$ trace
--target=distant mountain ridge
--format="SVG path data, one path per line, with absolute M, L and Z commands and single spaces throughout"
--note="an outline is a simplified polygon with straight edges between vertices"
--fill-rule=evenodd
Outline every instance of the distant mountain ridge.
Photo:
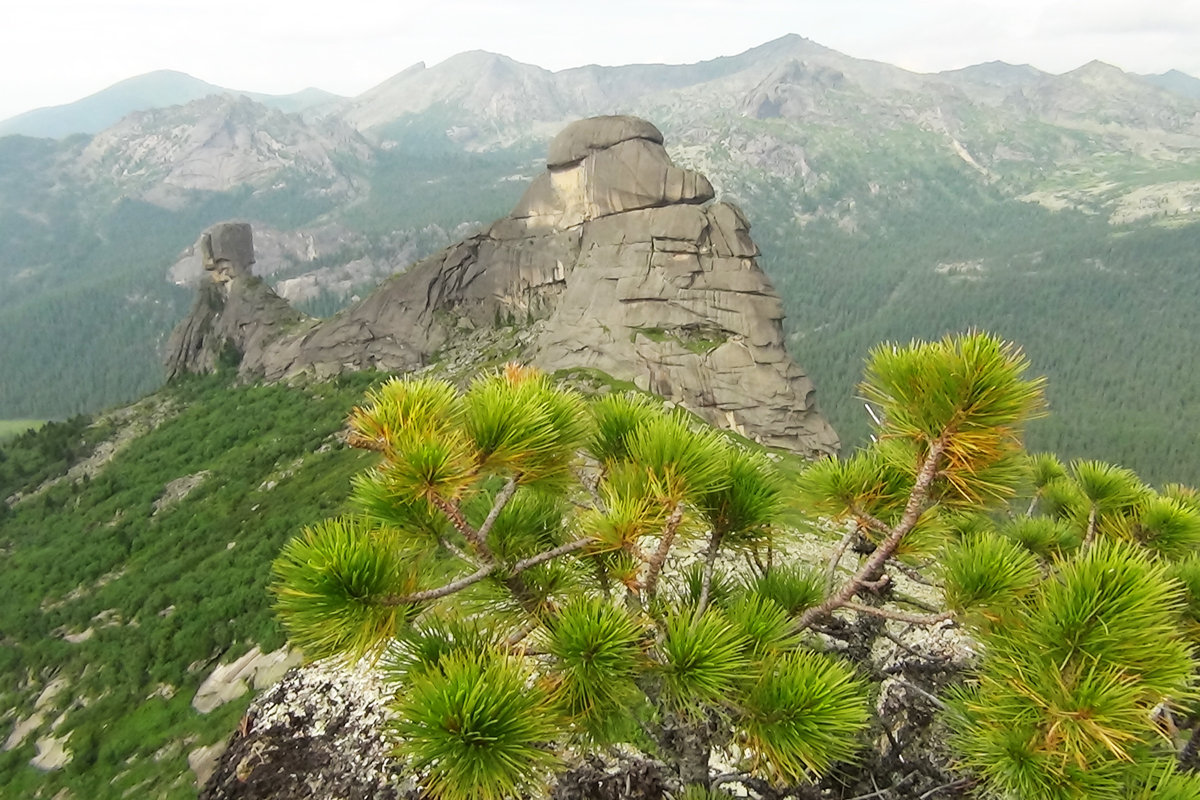
M 1200 223 L 1200 101 L 1096 61 L 1062 76 L 998 62 L 930 75 L 851 57 L 791 34 L 740 53 L 689 65 L 590 66 L 554 72 L 485 51 L 460 54 L 432 67 L 416 64 L 358 96 L 309 112 L 289 115 L 246 97 L 223 95 L 133 113 L 89 139 L 0 138 L 0 359 L 10 370 L 0 385 L 0 416 L 52 418 L 131 399 L 161 381 L 157 351 L 186 309 L 187 295 L 173 285 L 198 230 L 231 218 L 252 223 L 264 257 L 254 271 L 307 314 L 325 317 L 366 296 L 376 283 L 512 210 L 523 184 L 538 174 L 549 137 L 576 118 L 627 113 L 654 122 L 666 136 L 674 163 L 709 176 L 719 200 L 734 200 L 753 221 L 764 268 L 783 300 L 789 345 L 820 386 L 832 424 L 850 441 L 865 434 L 864 414 L 853 398 L 858 358 L 876 342 L 985 326 L 1027 345 L 1050 376 L 1062 408 L 1093 404 L 1111 423 L 1068 415 L 1052 418 L 1046 445 L 1066 454 L 1111 455 L 1152 476 L 1154 469 L 1125 455 L 1129 447 L 1184 454 L 1200 429 L 1200 407 L 1192 424 L 1189 348 L 1200 348 L 1192 333 L 1144 324 L 1150 315 L 1188 320 L 1191 240 Z M 1090 388 L 1117 351 L 1142 364 L 1153 377 L 1127 375 Z M 1042 320 L 1030 311 L 1039 299 L 1063 297 Z M 1110 451 L 1090 451 L 1091 440 L 1125 441 Z M 1116 413 L 1132 397 L 1144 398 L 1139 409 Z
M 1172 69 L 1164 73 L 1139 76 L 1143 79 L 1160 87 L 1184 96 L 1200 99 L 1200 79 L 1181 71 Z
M 457 103 L 469 108 L 491 107 L 490 116 L 515 121 L 531 118 L 558 122 L 618 108 L 652 94 L 710 82 L 746 70 L 756 64 L 788 59 L 849 61 L 862 66 L 873 65 L 876 76 L 887 72 L 906 72 L 886 64 L 851 58 L 803 37 L 791 34 L 739 54 L 684 65 L 636 64 L 613 67 L 587 66 L 551 71 L 483 50 L 463 52 L 430 67 L 420 61 L 355 97 L 347 98 L 313 87 L 285 95 L 241 91 L 215 85 L 175 70 L 160 70 L 126 79 L 71 103 L 31 110 L 0 121 L 0 135 L 60 138 L 76 133 L 95 134 L 132 112 L 185 104 L 212 94 L 242 95 L 287 113 L 344 106 L 336 112 L 361 129 L 376 128 L 406 113 L 419 113 L 438 103 Z M 1095 69 L 1096 61 L 1059 76 L 1025 65 L 995 61 L 919 76 L 945 79 L 953 83 L 1011 89 Z M 1200 79 L 1174 69 L 1162 74 L 1131 76 L 1182 97 L 1200 99 Z
M 311 87 L 289 95 L 275 95 L 237 91 L 215 85 L 178 71 L 159 70 L 126 79 L 84 98 L 70 103 L 31 110 L 0 121 L 0 136 L 19 135 L 60 139 L 73 134 L 93 134 L 111 126 L 132 112 L 185 104 L 210 95 L 243 94 L 266 105 L 288 113 L 330 103 L 340 99 L 337 95 Z

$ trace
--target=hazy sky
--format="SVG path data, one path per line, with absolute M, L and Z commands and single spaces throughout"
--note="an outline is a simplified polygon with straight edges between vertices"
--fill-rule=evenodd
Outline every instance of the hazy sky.
M 916 71 L 938 71 L 998 59 L 1060 73 L 1097 58 L 1132 72 L 1161 72 L 1174 67 L 1200 77 L 1200 0 L 1169 0 L 1152 4 L 1130 0 L 613 0 L 606 2 L 579 0 L 339 0 L 6 0 L 0 34 L 0 119 L 36 107 L 70 102 L 128 77 L 158 69 L 175 69 L 232 89 L 289 93 L 311 85 L 346 95 L 357 94 L 418 61 L 433 64 L 464 50 L 485 49 L 554 70 L 591 63 L 611 65 L 638 62 L 685 63 L 736 53 L 788 33 L 797 33 L 852 56 L 887 61 Z

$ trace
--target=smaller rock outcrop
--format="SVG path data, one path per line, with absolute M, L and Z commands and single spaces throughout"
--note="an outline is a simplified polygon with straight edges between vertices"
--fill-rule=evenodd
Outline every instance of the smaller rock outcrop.
M 251 271 L 255 258 L 251 226 L 246 223 L 223 223 L 212 227 L 201 235 L 195 246 L 207 276 L 200 284 L 197 297 L 189 316 L 175 328 L 168 343 L 166 365 L 168 380 L 188 372 L 211 372 L 216 370 L 225 356 L 233 363 L 239 362 L 245 352 L 259 350 L 279 336 L 300 326 L 309 318 L 292 308 Z
M 299 651 L 291 651 L 287 647 L 265 654 L 256 646 L 233 662 L 219 666 L 201 684 L 192 700 L 192 707 L 201 714 L 206 714 L 254 689 L 259 690 L 276 683 L 290 668 L 302 662 Z
M 402 797 L 400 766 L 387 756 L 391 746 L 382 731 L 390 716 L 387 707 L 388 695 L 376 675 L 365 668 L 350 670 L 335 664 L 318 664 L 290 671 L 281 681 L 254 700 L 215 766 L 199 796 L 201 800 L 307 800 L 314 798 L 354 798 L 383 800 Z
M 658 129 L 642 119 L 618 116 L 587 119 L 569 125 L 551 142 L 546 171 L 535 179 L 510 215 L 388 280 L 367 298 L 330 319 L 317 322 L 298 314 L 248 271 L 254 257 L 246 225 L 217 225 L 198 245 L 210 275 L 192 314 L 171 337 L 168 376 L 215 369 L 224 355 L 237 360 L 243 378 L 277 380 L 308 372 L 321 378 L 348 369 L 377 368 L 402 372 L 422 367 L 468 332 L 497 327 L 497 322 L 527 328 L 521 348 L 505 355 L 551 371 L 590 367 L 681 404 L 719 427 L 735 430 L 767 444 L 814 456 L 837 452 L 838 438 L 816 407 L 812 383 L 785 350 L 781 301 L 755 260 L 759 253 L 746 218 L 737 205 L 713 201 L 714 188 L 702 174 L 672 164 Z

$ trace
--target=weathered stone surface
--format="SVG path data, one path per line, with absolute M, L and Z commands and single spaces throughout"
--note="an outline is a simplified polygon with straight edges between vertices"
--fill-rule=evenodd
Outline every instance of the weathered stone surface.
M 588 366 L 649 388 L 698 413 L 717 426 L 734 429 L 768 444 L 815 456 L 836 452 L 838 438 L 816 408 L 812 383 L 785 352 L 780 299 L 755 260 L 758 252 L 743 212 L 729 203 L 702 205 L 714 196 L 705 177 L 672 164 L 653 125 L 633 118 L 608 117 L 574 123 L 551 145 L 551 167 L 535 181 L 511 215 L 395 276 L 364 300 L 325 322 L 303 318 L 256 278 L 244 276 L 204 287 L 193 313 L 171 337 L 168 374 L 213 370 L 228 346 L 240 354 L 239 373 L 246 379 L 279 380 L 303 373 L 325 376 L 347 369 L 377 368 L 402 372 L 422 366 L 468 330 L 485 330 L 500 320 L 527 327 L 526 345 L 510 355 L 550 370 Z M 219 227 L 209 232 L 209 242 L 222 243 L 237 232 Z
M 559 169 L 552 168 L 536 179 L 512 213 L 513 218 L 528 219 L 535 227 L 563 229 L 575 227 L 587 221 L 634 210 L 680 204 L 702 204 L 714 198 L 714 191 L 708 179 L 696 172 L 673 166 L 662 144 L 643 138 L 631 138 L 590 153 L 580 161 Z
M 255 261 L 251 226 L 247 223 L 226 223 L 215 226 L 201 236 L 198 249 L 200 253 L 204 270 L 215 272 L 214 280 L 224 282 L 236 277 L 244 277 L 252 274 L 251 267 Z
M 200 747 L 190 751 L 187 756 L 188 766 L 195 776 L 197 788 L 205 785 L 214 773 L 221 757 L 227 748 L 227 742 L 220 742 L 212 745 Z
M 386 706 L 388 695 L 377 675 L 364 667 L 350 671 L 338 665 L 315 664 L 290 671 L 279 683 L 256 699 L 227 744 L 200 795 L 201 800 L 308 800 L 312 798 L 383 799 L 403 796 L 399 765 L 388 757 L 389 744 L 383 728 L 390 715 Z
M 577 121 L 569 125 L 552 140 L 548 152 L 547 167 L 551 169 L 577 163 L 590 154 L 633 139 L 644 139 L 661 145 L 664 141 L 662 133 L 652 123 L 636 117 L 615 115 L 589 118 Z
M 50 735 L 39 738 L 36 742 L 37 753 L 30 761 L 30 765 L 43 772 L 54 771 L 62 768 L 71 762 L 71 755 L 68 745 L 68 737 L 58 737 Z

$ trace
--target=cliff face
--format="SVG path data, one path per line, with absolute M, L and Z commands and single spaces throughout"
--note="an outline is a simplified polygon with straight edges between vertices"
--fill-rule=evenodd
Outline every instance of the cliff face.
M 757 251 L 743 213 L 730 203 L 711 203 L 714 192 L 705 176 L 673 165 L 653 124 L 631 117 L 599 117 L 570 124 L 551 144 L 547 166 L 509 216 L 395 276 L 360 303 L 323 322 L 301 317 L 245 269 L 219 268 L 227 225 L 207 234 L 217 286 L 204 287 L 194 313 L 176 329 L 168 359 L 169 374 L 211 370 L 228 345 L 241 353 L 240 375 L 274 381 L 307 372 L 325 376 L 346 369 L 408 370 L 420 367 L 464 332 L 512 319 L 530 328 L 527 349 L 510 355 L 551 371 L 571 367 L 592 367 L 681 403 L 720 427 L 736 429 L 767 444 L 818 456 L 837 450 L 838 438 L 816 408 L 812 383 L 784 350 L 781 301 L 756 262 Z

